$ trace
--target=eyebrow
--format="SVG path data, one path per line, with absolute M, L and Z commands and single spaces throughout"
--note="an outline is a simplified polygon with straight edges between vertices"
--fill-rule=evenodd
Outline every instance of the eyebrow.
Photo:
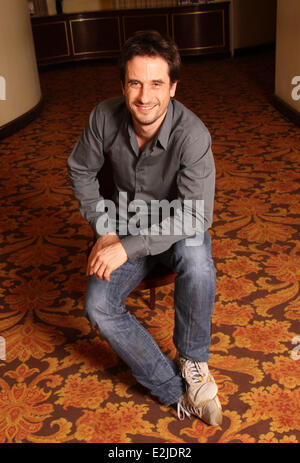
M 150 82 L 155 83 L 165 83 L 165 81 L 161 79 L 154 79 Z M 143 83 L 137 79 L 131 78 L 133 79 L 128 79 L 128 83 L 135 83 L 133 82 Z

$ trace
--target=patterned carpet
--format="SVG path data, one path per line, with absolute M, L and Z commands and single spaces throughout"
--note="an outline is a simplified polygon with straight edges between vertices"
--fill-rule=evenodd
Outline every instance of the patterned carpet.
M 264 52 L 233 59 L 186 60 L 176 97 L 199 115 L 211 131 L 217 171 L 217 180 L 214 223 L 212 230 L 214 255 L 218 278 L 216 303 L 213 317 L 210 367 L 217 382 L 224 415 L 222 427 L 210 427 L 195 418 L 178 421 L 175 409 L 160 405 L 130 374 L 128 368 L 90 326 L 83 316 L 85 254 L 92 238 L 91 230 L 81 217 L 70 189 L 66 169 L 66 160 L 91 110 L 100 100 L 120 94 L 118 77 L 113 64 L 88 63 L 54 68 L 40 71 L 45 106 L 41 117 L 14 135 L 1 141 L 1 280 L 0 333 L 6 343 L 6 360 L 0 360 L 0 443 L 84 443 L 88 442 L 125 443 L 296 443 L 300 441 L 300 361 L 299 342 L 300 271 L 299 236 L 300 212 L 299 172 L 300 130 L 281 115 L 270 103 L 274 85 L 274 52 Z M 132 294 L 128 299 L 128 309 L 142 321 L 164 351 L 173 359 L 176 354 L 172 340 L 173 318 L 173 287 L 168 286 L 158 289 L 156 310 L 150 311 L 147 291 Z

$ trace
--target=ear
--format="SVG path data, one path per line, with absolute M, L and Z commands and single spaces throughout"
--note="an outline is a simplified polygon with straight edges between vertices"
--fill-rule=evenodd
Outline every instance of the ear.
M 170 97 L 174 97 L 175 95 L 178 81 L 174 81 L 176 82 L 171 83 L 170 90 Z

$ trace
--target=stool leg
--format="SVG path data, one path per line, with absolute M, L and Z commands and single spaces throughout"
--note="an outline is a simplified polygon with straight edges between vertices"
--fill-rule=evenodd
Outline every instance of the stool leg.
M 150 307 L 152 310 L 155 309 L 155 288 L 150 288 Z

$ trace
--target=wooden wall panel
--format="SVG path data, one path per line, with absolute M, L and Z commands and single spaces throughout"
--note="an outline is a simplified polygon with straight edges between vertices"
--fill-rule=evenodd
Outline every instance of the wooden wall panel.
M 176 38 L 176 42 L 180 50 L 200 50 L 216 48 L 223 48 L 225 45 L 225 29 L 224 12 L 221 8 L 220 10 L 205 11 L 201 12 L 197 11 L 190 12 L 174 13 L 171 14 L 172 22 L 172 28 L 173 38 Z
M 110 52 L 119 53 L 121 45 L 120 38 L 120 24 L 118 16 L 109 16 L 111 17 L 93 18 L 70 19 L 70 28 L 72 44 L 72 51 L 74 55 L 106 53 L 112 53 Z
M 155 13 L 149 15 L 149 12 L 142 13 L 129 15 L 124 14 L 122 17 L 123 33 L 123 38 L 124 42 L 131 36 L 136 32 L 140 30 L 156 30 L 162 34 L 169 34 L 169 23 L 168 14 L 166 13 L 163 14 Z
M 166 8 L 114 9 L 94 12 L 32 18 L 33 32 L 35 43 L 37 59 L 39 64 L 48 64 L 75 60 L 111 57 L 118 58 L 123 42 L 137 30 L 154 29 L 164 34 L 168 34 L 173 37 L 179 48 L 181 55 L 198 55 L 212 53 L 230 53 L 229 34 L 229 1 L 207 4 L 195 4 Z
M 70 56 L 70 51 L 69 40 L 67 30 L 67 25 L 66 21 L 53 21 L 51 22 L 37 23 L 33 23 L 33 35 L 37 58 L 39 62 L 40 61 L 51 59 L 55 60 L 61 58 L 66 58 Z

